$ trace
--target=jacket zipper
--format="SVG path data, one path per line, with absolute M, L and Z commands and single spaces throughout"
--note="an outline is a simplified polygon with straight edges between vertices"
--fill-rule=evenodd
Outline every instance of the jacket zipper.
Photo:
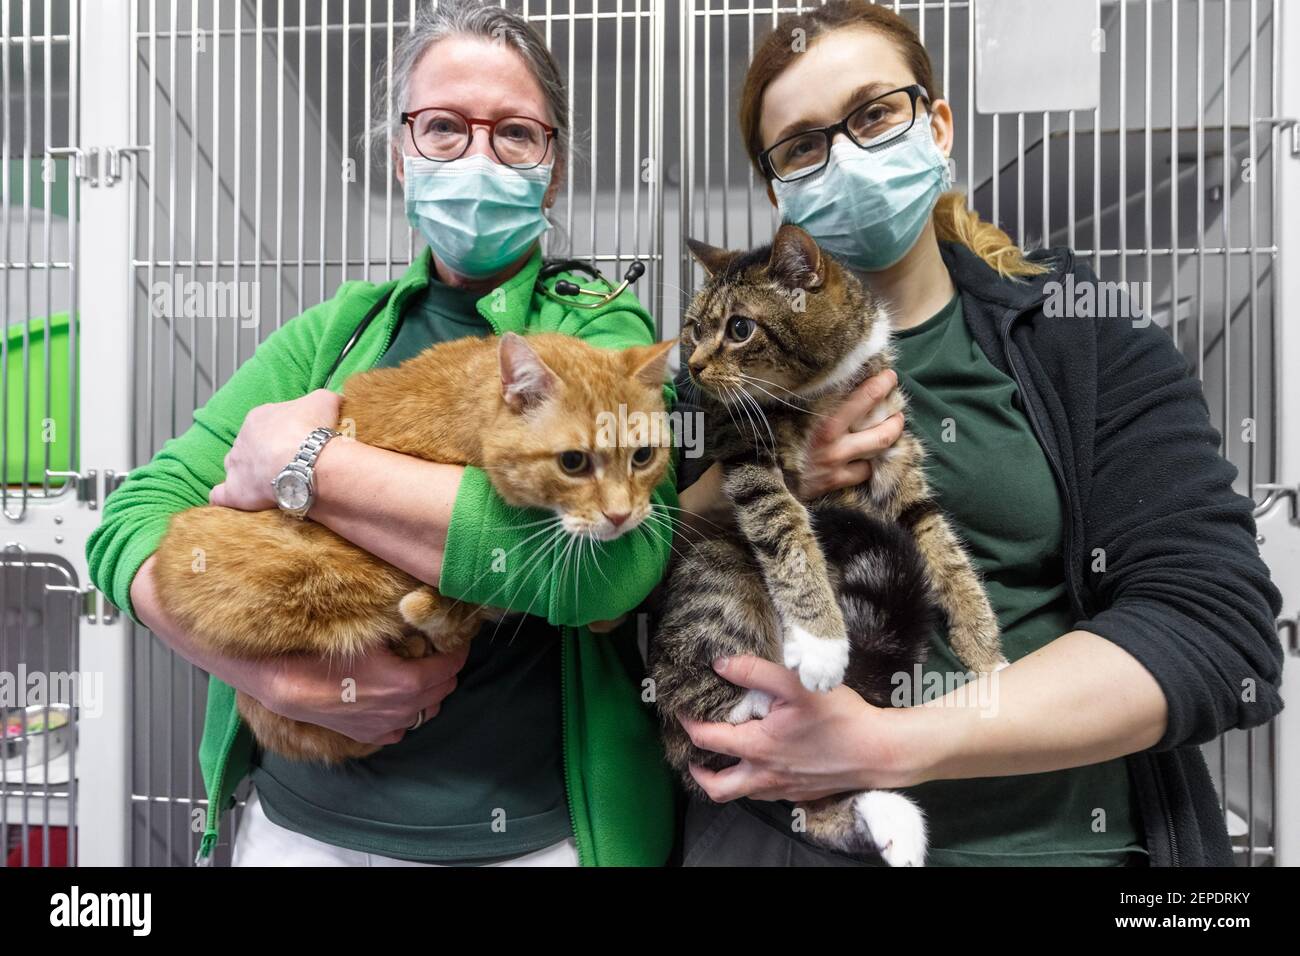
M 385 338 L 382 346 L 370 368 L 372 370 L 376 368 L 391 345 L 394 334 L 395 322 L 390 318 L 385 325 Z M 403 307 L 405 298 L 409 297 L 409 293 L 399 301 L 397 292 L 395 288 L 389 301 L 384 308 L 385 313 L 391 310 L 399 313 Z
M 1170 866 L 1177 867 L 1181 865 L 1178 844 L 1165 786 L 1158 767 L 1156 768 L 1154 758 L 1148 757 L 1152 764 L 1152 773 L 1156 783 L 1156 788 L 1163 808 L 1167 834 L 1170 846 Z
M 221 807 L 214 807 L 210 800 L 205 817 L 205 827 L 194 861 L 194 866 L 211 866 L 213 862 L 212 856 L 219 837 L 220 817 L 226 810 Z M 223 757 L 217 769 L 211 792 L 219 798 L 223 791 L 225 777 L 230 751 L 234 745 L 234 741 L 243 722 L 236 711 L 236 722 L 234 731 L 225 741 L 222 749 Z
M 576 638 L 572 628 L 566 627 L 562 630 L 561 647 L 561 692 L 562 714 L 561 726 L 562 734 L 562 766 L 566 803 L 569 815 L 571 829 L 579 859 L 579 865 L 585 865 L 585 854 L 575 814 L 571 778 L 571 767 L 568 754 L 569 732 L 569 661 L 571 653 L 570 645 Z
M 1065 499 L 1068 521 L 1065 528 L 1065 550 L 1067 556 L 1072 555 L 1074 505 L 1071 490 L 1065 479 L 1063 469 L 1052 450 L 1045 441 L 1044 434 L 1025 389 L 1011 349 L 1010 336 L 1015 323 L 1027 313 L 1016 313 L 1003 329 L 1001 335 L 1005 359 L 1021 398 L 1021 403 L 1033 431 L 1049 462 L 1058 485 Z M 1170 866 L 1180 866 L 1180 859 L 1177 840 L 1171 812 L 1160 771 L 1150 756 L 1145 754 L 1141 757 L 1150 763 L 1161 806 L 1170 847 Z M 1082 598 L 1075 586 L 1073 578 L 1074 567 L 1072 560 L 1067 560 L 1067 585 L 1078 607 L 1083 608 Z

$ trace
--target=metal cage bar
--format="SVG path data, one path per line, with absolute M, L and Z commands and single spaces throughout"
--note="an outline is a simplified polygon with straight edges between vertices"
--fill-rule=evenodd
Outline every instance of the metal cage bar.
M 33 687 L 18 683 L 20 702 L 0 697 L 0 865 L 110 864 L 123 862 L 125 783 L 121 778 L 127 734 L 123 627 L 116 611 L 87 586 L 85 542 L 98 520 L 98 502 L 126 467 L 129 351 L 121 268 L 110 250 L 85 265 L 80 261 L 81 231 L 89 221 L 118 236 L 127 231 L 125 195 L 119 185 L 139 150 L 120 135 L 124 88 L 84 82 L 109 60 L 120 75 L 127 35 L 118 0 L 87 7 L 75 0 L 0 0 L 0 304 L 6 325 L 0 347 L 0 495 L 3 501 L 3 559 L 0 563 L 0 675 L 7 680 L 24 671 L 52 690 L 39 706 L 28 699 Z M 99 682 L 103 695 L 89 708 L 83 677 Z M 64 708 L 62 729 L 50 726 L 53 705 Z M 83 30 L 95 34 L 96 44 L 82 44 Z M 82 790 L 96 794 L 95 801 L 79 801 Z M 41 731 L 28 726 L 28 718 L 43 721 Z M 54 852 L 55 840 L 66 840 L 66 850 Z
M 30 531 L 60 524 L 82 485 L 77 479 L 76 251 L 77 175 L 88 159 L 76 151 L 77 14 L 65 4 L 0 1 L 0 310 L 6 325 L 0 344 L 0 497 L 5 535 L 0 563 L 0 672 L 21 699 L 0 694 L 0 866 L 72 865 L 77 859 L 77 700 L 57 690 L 32 703 L 20 674 L 37 677 L 51 689 L 78 667 L 79 570 L 45 545 L 63 545 L 67 536 L 41 538 Z M 28 719 L 50 723 L 52 705 L 71 708 L 68 726 L 58 734 L 21 732 Z M 61 839 L 67 846 L 59 853 L 51 845 Z

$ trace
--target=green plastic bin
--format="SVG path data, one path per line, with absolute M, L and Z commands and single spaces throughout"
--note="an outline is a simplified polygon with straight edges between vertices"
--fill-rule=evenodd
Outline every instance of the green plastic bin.
M 69 374 L 69 317 L 66 312 L 50 316 L 31 319 L 26 324 L 28 332 L 29 375 L 24 390 L 24 324 L 20 322 L 8 325 L 5 387 L 7 402 L 4 412 L 4 435 L 5 443 L 4 482 L 9 485 L 19 485 L 25 480 L 31 485 L 43 485 L 47 448 L 49 452 L 49 469 L 56 471 L 69 471 L 71 428 Z M 46 323 L 49 328 L 49 363 L 50 391 L 48 413 L 46 403 Z M 61 487 L 66 479 L 59 478 L 49 481 L 52 486 Z M 26 421 L 26 444 L 24 448 L 24 417 Z

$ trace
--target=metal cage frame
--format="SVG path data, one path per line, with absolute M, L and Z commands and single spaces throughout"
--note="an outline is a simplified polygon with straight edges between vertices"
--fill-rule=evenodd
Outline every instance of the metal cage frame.
M 10 454 L 10 355 L 23 375 L 21 428 L 53 420 L 54 396 L 28 390 L 32 376 L 50 382 L 51 328 L 9 336 L 15 320 L 68 310 L 69 456 L 66 467 L 23 437 L 22 480 L 3 486 L 5 594 L 19 574 L 57 574 L 45 599 L 74 609 L 74 634 L 44 634 L 83 668 L 105 675 L 104 715 L 76 723 L 76 768 L 65 790 L 0 777 L 0 837 L 62 816 L 78 822 L 75 859 L 83 863 L 183 865 L 194 858 L 205 800 L 195 757 L 205 698 L 202 675 L 90 589 L 83 550 L 103 500 L 129 468 L 149 459 L 270 332 L 352 279 L 394 279 L 416 248 L 392 173 L 392 159 L 361 134 L 374 123 L 368 86 L 418 0 L 0 0 L 0 66 L 6 115 L 0 139 L 0 298 L 9 328 L 0 348 L 5 458 Z M 1287 690 L 1297 690 L 1300 530 L 1295 504 L 1300 462 L 1300 396 L 1283 371 L 1300 357 L 1300 336 L 1280 319 L 1300 298 L 1300 270 L 1283 267 L 1300 245 L 1300 226 L 1280 214 L 1300 191 L 1300 83 L 1281 51 L 1300 52 L 1300 13 L 1275 0 L 1091 0 L 1107 42 L 1101 104 L 1093 111 L 980 114 L 976 105 L 975 0 L 880 0 L 918 25 L 957 115 L 959 177 L 973 206 L 1027 246 L 1067 243 L 1092 260 L 1100 276 L 1164 289 L 1154 311 L 1202 378 L 1226 455 L 1241 469 L 1240 490 L 1257 498 L 1261 545 L 1287 598 Z M 534 24 L 557 55 L 570 91 L 569 125 L 580 132 L 549 247 L 617 273 L 638 257 L 650 267 L 638 290 L 662 331 L 672 334 L 695 282 L 683 235 L 734 247 L 762 242 L 777 220 L 739 144 L 732 118 L 739 81 L 756 41 L 782 15 L 815 3 L 737 0 L 505 0 Z M 1267 729 L 1232 733 L 1206 747 L 1242 865 L 1300 862 L 1300 800 L 1300 768 L 1278 743 L 1300 732 L 1287 713 Z M 155 291 L 193 281 L 249 293 L 257 320 L 156 308 Z M 33 657 L 49 612 L 4 598 L 0 672 Z M 227 827 L 218 855 L 225 860 L 235 828 Z

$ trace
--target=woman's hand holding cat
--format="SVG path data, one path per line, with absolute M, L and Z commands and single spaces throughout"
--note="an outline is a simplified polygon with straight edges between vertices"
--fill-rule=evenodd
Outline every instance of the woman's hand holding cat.
M 387 745 L 399 742 L 422 714 L 425 721 L 435 717 L 443 700 L 456 687 L 456 675 L 465 663 L 467 651 L 406 660 L 385 649 L 355 659 L 346 668 L 314 658 L 294 655 L 280 658 L 265 669 L 263 696 L 247 691 L 279 715 L 325 727 L 360 742 Z M 356 699 L 345 700 L 340 690 L 343 680 L 352 680 Z
M 877 408 L 898 384 L 897 373 L 890 368 L 862 382 L 844 401 L 835 413 L 820 423 L 809 446 L 807 461 L 797 492 L 804 500 L 811 500 L 833 491 L 863 483 L 871 477 L 871 460 L 892 446 L 902 434 L 904 427 L 903 417 L 900 412 L 876 422 Z
M 750 656 L 715 661 L 715 670 L 730 683 L 764 693 L 773 700 L 765 717 L 737 724 L 709 723 L 683 719 L 681 723 L 694 744 L 701 749 L 741 758 L 739 763 L 717 772 L 692 764 L 691 775 L 714 802 L 726 802 L 743 797 L 765 800 L 808 800 L 845 791 L 903 787 L 919 782 L 919 741 L 909 732 L 906 709 L 875 708 L 844 684 L 826 694 L 805 690 L 796 673 L 776 663 Z
M 221 655 L 195 640 L 164 611 L 158 597 L 154 568 L 158 557 L 154 554 L 143 564 L 133 580 L 130 594 L 135 615 L 171 648 L 199 668 L 252 697 L 277 714 L 330 728 L 364 743 L 389 744 L 399 741 L 423 708 L 426 721 L 436 714 L 444 698 L 456 687 L 456 675 L 465 663 L 466 651 L 407 660 L 387 651 L 359 657 L 344 671 L 340 665 L 329 666 L 323 660 L 294 655 L 272 660 L 258 660 Z M 346 701 L 342 692 L 344 678 L 352 678 L 355 691 Z
M 319 389 L 294 400 L 257 406 L 248 413 L 225 461 L 226 479 L 211 490 L 209 501 L 214 505 L 249 511 L 267 510 L 276 507 L 271 484 L 276 475 L 291 461 L 308 435 L 318 427 L 337 427 L 342 396 L 325 389 Z

